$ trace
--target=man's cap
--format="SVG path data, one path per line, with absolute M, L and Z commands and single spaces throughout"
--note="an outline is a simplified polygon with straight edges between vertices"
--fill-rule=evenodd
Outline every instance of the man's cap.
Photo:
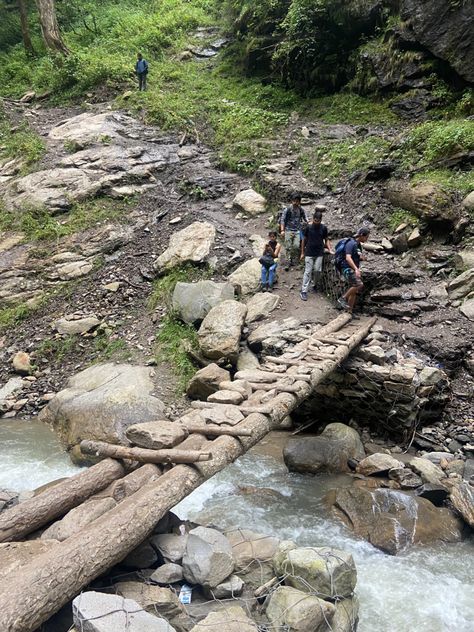
M 356 237 L 359 236 L 368 236 L 370 233 L 370 229 L 366 227 L 360 227 L 355 235 Z

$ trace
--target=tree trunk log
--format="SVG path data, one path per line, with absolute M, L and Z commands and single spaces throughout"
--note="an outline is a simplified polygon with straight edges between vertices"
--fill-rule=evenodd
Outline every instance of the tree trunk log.
M 203 452 L 175 449 L 152 450 L 141 448 L 132 448 L 101 442 L 83 440 L 80 444 L 81 451 L 85 454 L 89 454 L 117 459 L 126 459 L 146 463 L 194 463 L 200 461 L 207 461 L 212 458 L 212 454 L 208 452 Z
M 28 17 L 27 9 L 25 0 L 18 0 L 18 4 L 23 43 L 27 54 L 33 55 L 35 53 L 31 39 L 29 30 Z
M 238 437 L 243 436 L 251 436 L 251 431 L 239 428 L 238 426 L 232 428 L 223 426 L 207 424 L 195 424 L 191 422 L 187 423 L 182 423 L 181 426 L 190 433 L 195 433 L 210 436 L 220 436 L 225 435 Z
M 20 539 L 25 536 L 68 512 L 72 508 L 82 503 L 92 495 L 102 490 L 115 480 L 122 477 L 125 472 L 123 465 L 116 461 L 107 459 L 46 490 L 39 495 L 9 509 L 0 515 L 0 543 Z
M 38 9 L 42 33 L 46 47 L 55 52 L 61 53 L 62 55 L 67 56 L 70 52 L 63 41 L 61 36 L 57 19 L 55 4 L 55 0 L 35 0 Z

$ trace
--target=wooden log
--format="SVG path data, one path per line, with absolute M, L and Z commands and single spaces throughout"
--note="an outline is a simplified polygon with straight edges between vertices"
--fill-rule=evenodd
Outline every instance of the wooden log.
M 226 427 L 225 424 L 221 425 L 207 424 L 194 424 L 190 422 L 181 424 L 183 428 L 190 433 L 195 433 L 210 436 L 232 436 L 237 437 L 244 436 L 248 437 L 251 436 L 251 431 L 246 429 L 242 429 L 237 426 L 235 427 Z
M 61 482 L 54 486 L 47 489 L 40 494 L 7 510 L 0 515 L 0 542 L 18 540 L 65 514 L 94 494 L 104 489 L 115 480 L 120 478 L 126 473 L 123 465 L 111 459 L 107 459 Z
M 250 383 L 250 385 L 254 391 L 268 391 L 275 390 L 280 392 L 295 393 L 299 392 L 302 383 L 298 386 L 294 384 L 279 384 L 277 381 L 276 383 L 266 384 L 262 384 Z
M 109 457 L 116 459 L 129 459 L 135 461 L 146 463 L 192 463 L 211 460 L 212 456 L 209 452 L 202 452 L 187 450 L 173 449 L 153 450 L 141 448 L 131 448 L 102 442 L 88 441 L 84 440 L 80 444 L 81 451 L 85 454 L 89 454 L 98 456 Z

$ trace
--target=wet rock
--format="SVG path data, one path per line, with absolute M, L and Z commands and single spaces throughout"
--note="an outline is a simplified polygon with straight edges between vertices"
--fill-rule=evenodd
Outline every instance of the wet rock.
M 92 315 L 84 318 L 78 317 L 74 315 L 67 315 L 54 322 L 54 328 L 61 334 L 69 335 L 82 334 L 90 331 L 95 328 L 100 324 L 100 320 L 96 316 Z
M 240 606 L 230 606 L 209 614 L 200 622 L 192 628 L 190 632 L 224 632 L 257 632 L 258 629 L 256 624 L 251 620 Z
M 450 300 L 458 300 L 463 298 L 474 291 L 474 268 L 472 268 L 459 275 L 451 281 L 449 283 L 447 289 Z
M 246 302 L 247 310 L 246 323 L 248 324 L 262 319 L 269 315 L 274 310 L 278 307 L 281 301 L 280 297 L 274 294 L 268 293 L 257 293 Z
M 301 437 L 290 439 L 283 452 L 285 463 L 290 471 L 317 473 L 318 472 L 346 472 L 351 471 L 347 463 L 350 458 L 360 460 L 365 456 L 364 448 L 357 432 L 351 428 L 339 423 L 335 423 L 327 425 L 321 435 L 314 437 Z
M 436 506 L 443 506 L 444 502 L 448 496 L 448 490 L 442 485 L 426 483 L 419 488 L 418 488 L 416 492 L 417 496 L 424 498 L 428 500 Z
M 167 533 L 165 534 L 160 534 L 152 537 L 150 541 L 152 545 L 163 557 L 167 562 L 176 563 L 180 562 L 182 559 L 186 548 L 188 536 L 184 535 L 172 534 Z
M 68 446 L 74 446 L 84 439 L 104 441 L 111 443 L 119 443 L 124 441 L 126 427 L 138 422 L 144 422 L 163 417 L 164 405 L 159 399 L 151 395 L 154 389 L 150 368 L 123 364 L 108 364 L 95 365 L 69 378 L 65 389 L 59 392 L 40 413 L 39 419 L 52 425 Z
M 261 195 L 252 189 L 248 189 L 237 194 L 233 201 L 233 207 L 251 216 L 258 215 L 266 211 L 266 199 Z
M 457 212 L 448 193 L 436 184 L 428 182 L 413 185 L 408 182 L 400 180 L 394 180 L 387 184 L 385 191 L 385 195 L 394 206 L 403 208 L 414 213 L 419 217 L 427 221 L 434 220 L 455 220 L 457 216 Z
M 20 375 L 26 376 L 31 374 L 32 370 L 31 362 L 29 354 L 25 352 L 19 351 L 14 356 L 12 360 L 13 369 Z
M 230 373 L 216 364 L 212 363 L 202 369 L 198 370 L 193 377 L 190 382 L 187 389 L 187 395 L 192 399 L 207 400 L 207 397 L 219 390 L 219 385 L 221 382 L 230 380 Z
M 207 222 L 195 222 L 171 236 L 168 248 L 158 257 L 154 264 L 155 269 L 160 273 L 188 262 L 197 263 L 202 263 L 208 258 L 211 248 L 214 243 L 216 231 L 214 226 Z
M 410 466 L 415 472 L 419 474 L 425 483 L 434 484 L 439 484 L 442 479 L 446 478 L 446 476 L 442 469 L 427 459 L 420 457 L 414 457 L 410 462 Z
M 279 546 L 279 539 L 273 536 L 268 536 L 246 529 L 236 529 L 225 534 L 231 544 L 236 573 L 243 577 L 246 584 L 258 587 L 271 579 L 274 575 L 272 564 L 272 560 Z
M 158 420 L 129 426 L 126 431 L 126 437 L 134 445 L 144 448 L 157 450 L 171 448 L 182 442 L 187 437 L 186 433 L 180 425 L 166 420 Z
M 173 563 L 166 563 L 161 566 L 152 573 L 149 578 L 152 583 L 164 585 L 171 584 L 182 581 L 183 579 L 183 571 L 181 566 L 177 564 Z
M 322 632 L 328 629 L 328 623 L 330 624 L 336 609 L 334 605 L 315 596 L 310 596 L 297 589 L 286 586 L 281 586 L 272 593 L 267 606 L 266 614 L 271 624 L 277 629 L 284 629 L 290 632 Z
M 143 611 L 140 605 L 135 601 L 116 595 L 88 591 L 82 593 L 74 599 L 72 603 L 73 619 L 75 627 L 82 632 L 115 632 L 125 629 L 129 632 L 176 632 L 174 628 L 165 620 Z
M 335 490 L 327 495 L 327 500 L 333 508 L 334 514 L 352 530 L 376 547 L 390 554 L 396 554 L 412 544 L 431 544 L 439 541 L 456 542 L 461 539 L 462 525 L 448 509 L 435 507 L 432 503 L 423 498 L 416 498 L 405 493 L 386 489 L 367 490 L 355 487 Z
M 261 273 L 261 265 L 257 257 L 245 262 L 234 271 L 228 278 L 228 282 L 232 284 L 238 293 L 244 296 L 251 294 L 257 291 L 260 285 Z
M 6 580 L 18 569 L 32 562 L 38 556 L 47 552 L 57 544 L 57 540 L 51 539 L 45 539 L 41 540 L 34 540 L 22 542 L 9 542 L 0 544 L 0 577 Z
M 375 453 L 365 458 L 357 465 L 356 470 L 359 473 L 365 476 L 376 475 L 381 475 L 386 473 L 393 468 L 400 468 L 402 464 L 397 460 L 389 455 L 381 453 Z
M 335 604 L 336 608 L 336 611 L 331 622 L 331 632 L 356 632 L 359 620 L 359 601 L 355 596 L 350 599 L 345 599 L 340 601 Z
M 450 494 L 450 500 L 454 508 L 462 517 L 465 522 L 472 528 L 474 528 L 474 497 L 473 488 L 468 483 L 464 482 L 453 488 Z
M 192 283 L 186 283 L 178 282 L 175 287 L 173 294 L 173 309 L 179 317 L 185 322 L 189 324 L 196 324 L 201 322 L 213 307 L 225 300 L 230 300 L 234 299 L 234 287 L 229 283 L 217 283 L 209 280 Z
M 303 592 L 315 594 L 324 599 L 332 599 L 344 597 L 349 597 L 353 594 L 357 580 L 357 574 L 354 561 L 351 555 L 343 551 L 329 547 L 306 547 L 290 549 L 283 555 L 279 551 L 274 559 L 274 567 L 276 575 L 280 577 L 285 577 L 285 583 Z
M 216 530 L 203 527 L 198 527 L 189 532 L 185 550 L 182 561 L 184 577 L 188 582 L 214 588 L 220 584 L 233 573 L 234 567 L 231 544 L 227 538 Z
M 9 379 L 7 383 L 3 385 L 0 389 L 0 409 L 4 404 L 6 399 L 8 398 L 23 387 L 23 379 L 20 377 L 14 377 Z
M 246 306 L 234 300 L 228 300 L 222 302 L 212 309 L 204 319 L 198 332 L 199 346 L 204 356 L 214 360 L 218 360 L 224 358 L 236 362 L 239 350 L 239 342 L 247 310 Z
M 402 468 L 398 467 L 390 470 L 389 473 L 389 479 L 397 481 L 402 489 L 415 489 L 419 487 L 423 484 L 422 478 L 416 474 L 411 470 L 407 468 Z

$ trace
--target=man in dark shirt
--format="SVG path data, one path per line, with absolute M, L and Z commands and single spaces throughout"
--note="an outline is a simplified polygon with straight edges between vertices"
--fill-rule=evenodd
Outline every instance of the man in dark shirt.
M 139 91 L 146 91 L 147 85 L 148 63 L 144 58 L 143 60 L 142 54 L 138 53 L 137 57 L 137 61 L 135 65 L 135 72 L 138 78 L 139 86 Z
M 312 277 L 314 273 L 313 282 L 314 288 L 316 291 L 319 282 L 323 264 L 324 251 L 325 247 L 330 253 L 332 251 L 331 244 L 328 238 L 328 231 L 326 226 L 322 222 L 322 215 L 321 211 L 315 211 L 312 222 L 303 229 L 303 237 L 301 249 L 301 260 L 305 260 L 305 268 L 300 296 L 303 301 L 307 301 L 307 294 Z
M 292 266 L 297 259 L 301 241 L 300 231 L 307 222 L 306 214 L 301 205 L 301 197 L 298 193 L 291 196 L 291 205 L 284 210 L 281 219 L 280 232 L 285 241 L 285 249 L 286 263 L 285 270 Z
M 344 250 L 345 256 L 341 263 L 341 273 L 346 282 L 349 284 L 349 288 L 344 295 L 338 299 L 338 305 L 352 313 L 356 303 L 357 295 L 361 293 L 364 287 L 361 276 L 360 265 L 361 260 L 366 260 L 362 253 L 362 244 L 368 241 L 370 232 L 368 228 L 362 227 L 357 232 L 355 236 L 347 240 Z

